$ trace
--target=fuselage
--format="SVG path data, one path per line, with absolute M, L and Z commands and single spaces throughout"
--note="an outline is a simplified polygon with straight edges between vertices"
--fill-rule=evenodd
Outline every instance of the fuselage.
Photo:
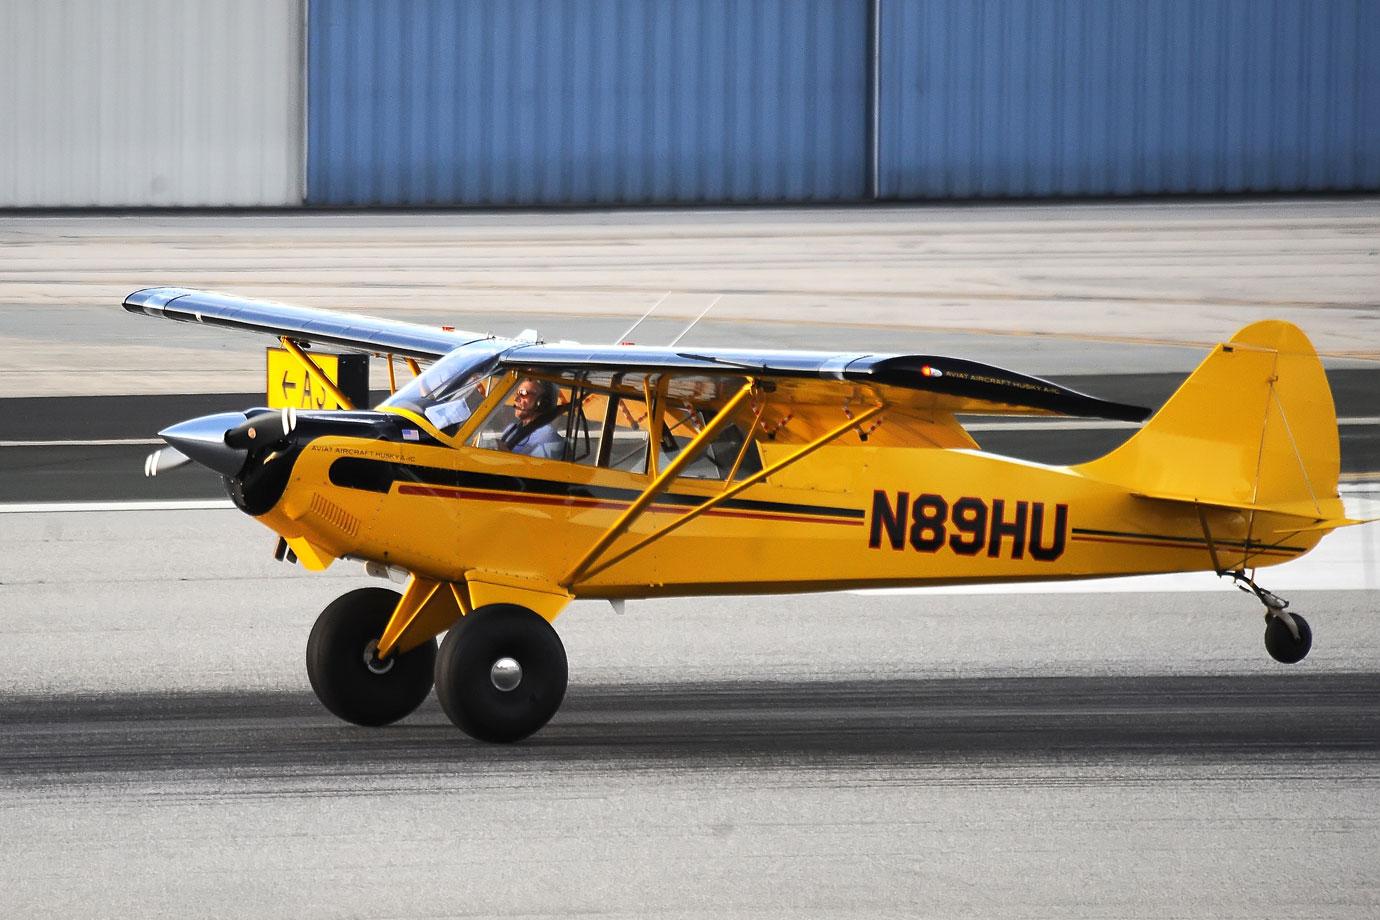
M 1294 559 L 1317 544 L 1320 532 L 1279 533 L 1285 522 L 1232 509 L 1205 510 L 1136 496 L 1122 487 L 1090 479 L 1072 468 L 1040 465 L 977 451 L 849 444 L 822 448 L 623 559 L 570 584 L 562 579 L 651 482 L 650 475 L 440 443 L 388 413 L 370 413 L 379 417 L 367 431 L 321 434 L 244 473 L 236 501 L 288 541 L 303 561 L 316 567 L 341 557 L 375 561 L 439 581 L 461 582 L 477 571 L 561 586 L 575 596 L 615 598 L 1064 579 L 1265 566 Z M 723 482 L 676 478 L 604 555 L 610 558 L 726 489 Z M 792 448 L 763 442 L 761 460 L 769 466 Z

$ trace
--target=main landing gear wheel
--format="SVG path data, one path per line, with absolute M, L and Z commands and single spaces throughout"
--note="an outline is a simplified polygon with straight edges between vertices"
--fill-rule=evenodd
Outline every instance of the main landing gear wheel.
M 531 610 L 517 605 L 495 604 L 479 608 L 460 620 L 448 633 L 437 656 L 435 681 L 438 699 L 447 716 L 460 729 L 477 740 L 502 743 L 518 741 L 536 732 L 550 720 L 561 704 L 567 686 L 568 668 L 564 647 L 551 624 Z
M 324 707 L 343 720 L 365 726 L 381 726 L 397 721 L 414 711 L 431 692 L 436 652 L 436 640 L 429 640 L 409 651 L 380 660 L 376 655 L 377 645 L 401 595 L 385 588 L 369 587 L 348 592 L 327 606 L 315 623 L 307 645 L 306 664 L 311 686 Z
M 1266 617 L 1267 621 L 1264 639 L 1267 652 L 1278 662 L 1292 664 L 1300 661 L 1311 651 L 1312 635 L 1310 626 L 1300 614 L 1289 614 L 1298 630 L 1297 638 L 1283 617 L 1271 614 Z

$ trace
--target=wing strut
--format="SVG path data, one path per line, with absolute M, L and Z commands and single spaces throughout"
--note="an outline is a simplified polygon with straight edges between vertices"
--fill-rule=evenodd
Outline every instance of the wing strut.
M 335 385 L 310 356 L 305 353 L 296 343 L 284 335 L 279 339 L 283 347 L 300 363 L 310 376 L 319 386 L 323 387 L 342 408 L 347 410 L 355 408 L 352 401 Z
M 624 551 L 594 567 L 586 567 L 582 577 L 591 578 L 648 545 L 666 536 L 700 515 L 721 504 L 754 484 L 802 459 L 851 430 L 860 426 L 885 409 L 883 403 L 872 406 L 784 458 L 770 465 L 688 511 L 661 529 L 646 537 Z M 573 585 L 573 579 L 567 583 Z
M 589 567 L 631 524 L 691 461 L 697 455 L 699 448 L 718 434 L 730 421 L 733 413 L 741 403 L 751 395 L 758 383 L 754 378 L 748 378 L 742 388 L 725 404 L 712 421 L 703 428 L 665 469 L 661 471 L 649 485 L 584 555 L 560 583 L 566 586 L 572 585 L 582 578 Z

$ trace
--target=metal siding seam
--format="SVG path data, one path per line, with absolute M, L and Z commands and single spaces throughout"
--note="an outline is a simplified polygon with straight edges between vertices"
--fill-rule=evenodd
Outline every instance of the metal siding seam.
M 1243 49 L 1243 72 L 1245 91 L 1244 97 L 1246 162 L 1244 167 L 1246 191 L 1258 191 L 1268 186 L 1267 158 L 1260 155 L 1270 144 L 1269 127 L 1268 90 L 1270 75 L 1264 66 L 1269 57 L 1270 32 L 1262 25 L 1262 19 L 1271 11 L 1263 4 L 1250 4 L 1245 7 L 1242 41 Z
M 648 21 L 651 44 L 648 65 L 651 78 L 648 105 L 643 108 L 644 121 L 641 127 L 652 140 L 652 157 L 649 170 L 650 183 L 646 194 L 650 203 L 669 203 L 673 196 L 674 170 L 672 159 L 675 140 L 669 116 L 674 103 L 675 86 L 672 77 L 677 46 L 674 39 L 671 16 L 679 0 L 666 0 L 661 4 L 651 4 Z
M 696 130 L 706 145 L 700 192 L 700 200 L 709 202 L 731 200 L 726 180 L 729 137 L 725 117 L 727 94 L 727 46 L 732 33 L 730 4 L 723 0 L 718 0 L 709 19 L 715 28 L 715 41 L 707 47 L 702 64 L 699 97 L 701 103 Z
M 351 100 L 361 99 L 365 96 L 362 87 L 372 82 L 371 59 L 369 53 L 372 46 L 366 44 L 374 25 L 366 20 L 363 27 L 352 33 L 346 32 L 347 51 L 340 66 L 345 70 L 347 91 L 342 99 L 341 126 L 345 132 L 347 157 L 342 175 L 341 204 L 368 204 L 371 189 L 370 152 L 364 141 L 373 133 L 374 111 L 367 105 L 349 105 Z M 341 0 L 341 10 L 359 10 L 364 6 L 359 0 Z
M 796 201 L 811 201 L 811 190 L 802 156 L 809 118 L 804 109 L 810 70 L 804 58 L 812 49 L 808 15 L 811 4 L 802 3 L 782 10 L 783 32 L 789 36 L 778 52 L 783 92 L 778 97 L 785 129 L 782 133 L 782 143 L 776 152 L 777 169 L 785 179 L 777 193 L 780 199 Z
M 805 191 L 803 173 L 793 151 L 800 150 L 804 119 L 799 107 L 800 82 L 802 78 L 801 55 L 806 44 L 801 18 L 782 8 L 780 33 L 786 35 L 787 40 L 775 47 L 782 90 L 776 97 L 783 125 L 779 144 L 775 152 L 775 170 L 782 178 L 782 184 L 776 193 L 777 197 L 798 201 Z M 795 10 L 806 8 L 798 5 Z
M 513 186 L 517 191 L 515 203 L 526 206 L 539 200 L 539 172 L 533 140 L 542 73 L 536 61 L 538 44 L 537 24 L 539 17 L 533 0 L 513 0 L 517 11 L 517 20 L 515 52 L 509 63 L 513 69 L 511 86 L 517 89 L 516 95 L 509 95 L 507 102 L 515 111 L 512 137 L 511 160 L 515 174 Z
M 1236 192 L 1242 189 L 1242 162 L 1245 149 L 1241 114 L 1242 110 L 1237 48 L 1240 29 L 1235 27 L 1241 21 L 1236 0 L 1222 0 L 1225 7 L 1224 20 L 1225 25 L 1219 36 L 1219 72 L 1218 87 L 1223 111 L 1219 120 L 1218 145 L 1221 152 L 1221 189 L 1226 192 Z
M 324 132 L 325 110 L 331 98 L 324 75 L 320 73 L 322 61 L 324 37 L 320 37 L 327 27 L 318 21 L 318 8 L 326 0 L 304 0 L 307 18 L 304 36 L 306 47 L 304 62 L 306 73 L 304 88 L 306 139 L 304 146 L 305 174 L 305 199 L 308 204 L 317 203 L 326 197 L 323 187 L 327 172 L 324 161 L 329 155 L 332 148 Z
M 938 65 L 927 68 L 936 83 L 935 108 L 935 130 L 927 144 L 932 162 L 928 181 L 929 193 L 949 198 L 954 193 L 951 164 L 956 146 L 954 142 L 955 124 L 954 107 L 958 92 L 953 80 L 955 69 L 953 61 L 960 41 L 954 26 L 955 16 L 953 6 L 933 0 L 938 28 L 931 30 L 932 42 L 929 50 Z
M 572 42 L 570 50 L 570 63 L 571 85 L 574 89 L 573 117 L 569 137 L 570 156 L 566 158 L 566 177 L 569 200 L 587 202 L 594 200 L 588 188 L 586 166 L 596 155 L 595 124 L 598 119 L 598 108 L 601 97 L 598 66 L 592 51 L 593 24 L 607 18 L 609 3 L 602 2 L 599 16 L 577 17 L 572 24 Z
M 1354 121 L 1358 141 L 1353 147 L 1357 152 L 1357 185 L 1368 190 L 1380 189 L 1380 119 L 1374 114 L 1380 110 L 1380 56 L 1373 52 L 1380 44 L 1380 5 L 1362 2 L 1358 4 L 1357 27 L 1357 55 L 1358 87 Z
M 865 174 L 866 196 L 874 201 L 881 197 L 880 182 L 881 161 L 880 116 L 881 70 L 881 0 L 868 0 L 868 39 L 866 47 L 866 62 L 868 77 L 866 92 L 868 110 L 866 122 L 867 140 L 867 169 Z M 841 141 L 836 131 L 833 135 Z
M 501 47 L 503 53 L 496 58 L 494 75 L 494 109 L 491 114 L 495 128 L 501 128 L 501 146 L 490 166 L 494 176 L 491 186 L 489 200 L 493 203 L 523 204 L 525 197 L 521 164 L 518 160 L 521 148 L 521 99 L 531 91 L 524 83 L 521 36 L 522 20 L 520 2 L 494 4 L 505 12 L 495 20 L 495 30 L 507 39 L 503 42 L 490 36 L 490 40 Z
M 375 7 L 375 19 L 381 40 L 375 44 L 374 68 L 375 78 L 373 88 L 378 94 L 369 101 L 376 106 L 379 128 L 370 139 L 372 166 L 377 177 L 376 191 L 372 204 L 410 204 L 408 187 L 409 171 L 405 147 L 400 142 L 404 135 L 404 126 L 411 101 L 404 67 L 405 23 L 397 0 L 391 0 Z
M 992 156 L 994 136 L 1000 133 L 999 123 L 1002 101 L 1000 90 L 999 68 L 1006 49 L 996 22 L 995 8 L 1002 0 L 982 0 L 974 4 L 976 11 L 976 27 L 974 31 L 974 45 L 977 57 L 975 70 L 976 88 L 975 97 L 977 116 L 973 119 L 974 153 L 970 163 L 973 171 L 971 193 L 979 197 L 988 197 L 997 193 L 998 188 L 1004 186 L 1009 177 L 995 170 Z
M 496 200 L 497 183 L 495 163 L 501 159 L 499 132 L 500 120 L 496 114 L 499 56 L 500 45 L 497 39 L 496 12 L 487 4 L 475 4 L 466 8 L 474 11 L 471 17 L 472 30 L 467 31 L 467 49 L 479 59 L 479 80 L 472 89 L 479 102 L 476 111 L 476 121 L 471 127 L 475 136 L 476 164 L 472 196 L 466 199 L 470 203 L 481 204 Z
M 1338 87 L 1341 81 L 1338 69 L 1346 66 L 1346 58 L 1336 47 L 1346 41 L 1340 29 L 1342 7 L 1349 4 L 1335 2 L 1328 7 L 1328 24 L 1322 35 L 1332 41 L 1325 43 L 1319 58 L 1325 67 L 1324 96 L 1324 128 L 1326 139 L 1323 154 L 1329 164 L 1324 180 L 1330 188 L 1345 187 L 1340 175 L 1344 168 L 1346 145 L 1340 111 Z M 1333 157 L 1326 156 L 1333 151 L 1340 155 Z
M 744 66 L 747 77 L 748 123 L 748 132 L 744 148 L 748 166 L 747 173 L 747 183 L 743 192 L 744 200 L 760 187 L 760 180 L 762 169 L 761 160 L 764 136 L 773 133 L 774 126 L 769 125 L 763 114 L 762 98 L 768 93 L 765 81 L 759 81 L 757 68 L 762 65 L 757 51 L 764 29 L 761 15 L 747 17 L 746 23 L 749 39 L 747 47 L 748 53 L 744 55 Z
M 1339 0 L 1334 1 L 1314 11 L 1314 15 L 1321 21 L 1313 31 L 1312 49 L 1309 57 L 1313 67 L 1312 87 L 1316 96 L 1315 126 L 1310 136 L 1313 140 L 1310 161 L 1309 181 L 1312 188 L 1323 190 L 1335 188 L 1334 173 L 1330 163 L 1336 132 L 1335 106 L 1336 99 L 1333 76 L 1335 59 L 1327 39 L 1335 34 L 1333 14 L 1339 5 Z
M 1289 106 L 1287 100 L 1288 86 L 1294 82 L 1285 75 L 1286 45 L 1285 29 L 1278 19 L 1282 11 L 1278 4 L 1270 4 L 1269 8 L 1275 16 L 1270 33 L 1272 40 L 1270 59 L 1272 82 L 1272 89 L 1270 100 L 1273 104 L 1267 106 L 1270 116 L 1270 129 L 1269 134 L 1270 154 L 1267 159 L 1271 168 L 1268 188 L 1283 188 L 1288 186 L 1288 165 L 1284 162 L 1287 156 L 1286 134 L 1290 126 L 1283 122 Z
M 429 125 L 448 122 L 450 115 L 443 107 L 437 106 L 431 96 L 431 89 L 435 81 L 427 76 L 437 71 L 428 55 L 427 26 L 435 27 L 439 11 L 434 11 L 425 20 L 419 16 L 412 16 L 404 48 L 405 61 L 410 63 L 404 83 L 411 103 L 403 109 L 407 120 L 403 127 L 408 157 L 406 183 L 409 189 L 408 200 L 413 203 L 435 204 L 433 172 L 426 149 L 426 130 Z M 429 5 L 423 9 L 435 10 L 435 5 Z
M 711 38 L 699 29 L 695 14 L 701 3 L 697 0 L 680 0 L 672 6 L 670 16 L 676 37 L 671 79 L 670 110 L 667 115 L 673 153 L 670 175 L 670 194 L 676 202 L 692 202 L 696 188 L 698 162 L 704 139 L 695 135 L 693 120 L 702 103 L 698 93 L 699 68 L 698 61 Z
M 456 179 L 469 158 L 461 142 L 459 126 L 464 123 L 465 108 L 470 102 L 468 96 L 457 91 L 457 71 L 468 64 L 467 56 L 461 54 L 454 44 L 460 7 L 454 3 L 437 4 L 435 17 L 423 30 L 420 58 L 426 62 L 426 72 L 434 76 L 429 82 L 427 110 L 434 113 L 433 119 L 422 121 L 420 144 L 427 170 L 427 198 L 431 203 L 441 205 L 456 202 L 461 198 Z
M 308 201 L 308 183 L 310 172 L 310 113 L 311 109 L 310 94 L 310 0 L 301 0 L 298 9 L 297 31 L 294 37 L 294 44 L 298 50 L 297 64 L 298 90 L 294 104 L 296 108 L 294 121 L 297 131 L 297 144 L 294 165 L 296 169 L 294 201 L 288 203 L 304 206 Z

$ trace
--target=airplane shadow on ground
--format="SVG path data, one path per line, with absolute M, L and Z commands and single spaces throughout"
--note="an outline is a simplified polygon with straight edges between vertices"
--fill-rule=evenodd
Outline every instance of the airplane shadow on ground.
M 449 724 L 433 697 L 408 719 L 380 730 L 348 726 L 326 713 L 309 693 L 279 692 L 0 697 L 0 775 L 42 783 L 96 781 L 113 773 L 190 772 L 316 775 L 444 774 L 540 768 L 719 769 L 738 766 L 903 766 L 1164 757 L 1212 762 L 1259 756 L 1372 754 L 1380 749 L 1380 675 L 1307 673 L 1209 677 L 1079 677 L 596 685 L 571 685 L 561 712 L 542 732 L 514 746 L 474 743 Z

